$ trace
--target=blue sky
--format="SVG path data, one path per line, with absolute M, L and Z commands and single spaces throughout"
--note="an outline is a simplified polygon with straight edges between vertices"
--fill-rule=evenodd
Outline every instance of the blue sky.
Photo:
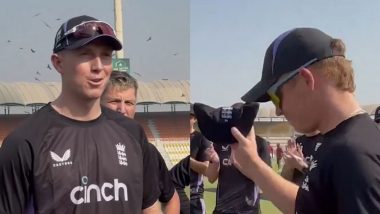
M 124 46 L 127 57 L 131 58 L 131 67 L 132 75 L 141 80 L 148 81 L 156 79 L 191 80 L 191 102 L 203 102 L 213 106 L 230 105 L 235 102 L 260 79 L 264 53 L 268 45 L 281 33 L 295 27 L 317 27 L 331 35 L 345 40 L 347 48 L 347 57 L 352 60 L 356 72 L 357 96 L 361 104 L 369 104 L 380 103 L 380 93 L 376 93 L 380 81 L 377 77 L 380 45 L 380 1 L 370 0 L 364 2 L 351 0 L 341 1 L 300 1 L 214 0 L 123 0 L 124 24 Z M 21 81 L 34 82 L 36 77 L 43 81 L 61 81 L 56 71 L 47 70 L 56 31 L 62 22 L 73 16 L 84 14 L 91 15 L 113 24 L 113 1 L 73 0 L 4 0 L 0 9 L 0 28 L 2 32 L 0 36 L 0 81 L 10 82 Z M 37 51 L 32 54 L 31 49 Z M 151 36 L 152 40 L 146 41 Z M 137 72 L 142 76 L 132 73 Z
M 0 36 L 0 81 L 9 82 L 21 81 L 34 82 L 36 77 L 43 81 L 61 81 L 58 73 L 47 68 L 50 60 L 55 33 L 63 22 L 72 17 L 86 14 L 105 21 L 114 25 L 114 15 L 113 0 L 96 1 L 90 0 L 3 0 L 0 9 L 0 28 L 2 32 Z M 124 51 L 131 62 L 131 72 L 136 78 L 147 81 L 158 79 L 182 80 L 189 79 L 189 12 L 189 1 L 165 0 L 154 1 L 148 0 L 123 0 Z M 34 54 L 30 49 L 36 50 Z M 140 73 L 138 75 L 132 72 Z M 150 36 L 151 40 L 147 41 Z
M 344 1 L 330 1 L 326 0 L 312 1 L 303 1 L 299 0 L 289 1 L 226 0 L 191 0 L 191 9 L 190 64 L 191 70 L 190 75 L 192 98 L 192 102 L 202 102 L 214 106 L 230 105 L 239 101 L 241 96 L 260 80 L 263 60 L 265 52 L 270 43 L 281 33 L 296 27 L 316 27 L 337 38 L 341 38 L 346 43 L 347 51 L 347 57 L 353 61 L 357 88 L 356 95 L 361 104 L 371 104 L 380 103 L 380 95 L 378 87 L 380 83 L 378 66 L 380 45 L 380 1 L 373 0 L 365 1 L 348 0 Z

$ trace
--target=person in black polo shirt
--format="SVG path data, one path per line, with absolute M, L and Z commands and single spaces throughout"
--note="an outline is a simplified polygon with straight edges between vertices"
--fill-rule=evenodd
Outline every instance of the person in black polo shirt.
M 142 127 L 133 120 L 100 105 L 100 98 L 105 88 L 112 71 L 112 54 L 114 50 L 119 50 L 123 47 L 116 37 L 113 29 L 109 24 L 88 16 L 79 16 L 70 19 L 61 25 L 56 35 L 53 52 L 51 59 L 53 65 L 62 77 L 62 89 L 58 98 L 30 116 L 22 125 L 7 136 L 0 149 L 0 213 L 18 214 L 25 213 L 154 213 L 160 212 L 157 200 L 159 196 L 158 184 L 155 179 L 145 179 L 152 176 L 149 169 L 155 166 L 148 157 L 148 142 Z
M 136 111 L 138 85 L 137 80 L 127 73 L 118 71 L 113 71 L 106 88 L 101 98 L 102 105 L 120 113 L 129 118 L 134 119 Z M 151 173 L 156 175 L 146 179 L 158 179 L 160 193 L 159 200 L 163 206 L 164 213 L 169 214 L 176 214 L 179 212 L 180 206 L 179 198 L 176 192 L 165 162 L 158 150 L 152 143 L 148 143 L 149 158 L 157 165 L 149 169 Z
M 190 156 L 187 156 L 171 168 L 169 172 L 170 172 L 171 178 L 178 193 L 180 200 L 180 214 L 189 214 L 190 212 L 190 201 L 188 197 L 185 192 L 185 187 L 190 185 L 190 177 L 189 173 L 190 169 Z
M 230 157 L 231 153 L 230 145 L 223 145 L 214 143 L 212 148 L 207 151 L 210 161 L 206 174 L 208 178 L 209 182 L 213 183 L 218 180 L 216 195 L 216 204 L 213 213 L 216 214 L 236 214 L 240 213 L 251 214 L 256 214 L 260 213 L 260 191 L 256 184 L 240 172 L 232 165 Z M 260 158 L 270 166 L 271 160 L 269 150 L 269 143 L 264 139 L 256 135 L 257 148 Z
M 204 190 L 203 179 L 209 163 L 207 157 L 206 150 L 211 147 L 212 143 L 205 138 L 200 132 L 194 129 L 194 126 L 196 122 L 196 119 L 193 108 L 193 106 L 191 103 L 190 116 L 190 214 L 204 214 L 206 210 L 204 201 L 203 196 Z
M 351 61 L 345 58 L 345 44 L 340 39 L 336 39 L 315 28 L 295 28 L 280 35 L 271 43 L 265 55 L 261 81 L 241 98 L 247 102 L 263 102 L 272 101 L 276 107 L 276 115 L 284 115 L 297 132 L 306 133 L 319 130 L 323 136 L 321 144 L 314 153 L 305 178 L 300 187 L 286 180 L 277 174 L 260 159 L 257 153 L 254 128 L 246 138 L 235 127 L 230 130 L 239 143 L 232 146 L 233 164 L 244 174 L 258 184 L 268 198 L 284 213 L 310 214 L 317 213 L 324 214 L 328 213 L 341 214 L 353 213 L 357 214 L 368 213 L 380 213 L 380 131 L 377 126 L 366 112 L 362 110 L 354 95 L 355 88 L 354 73 Z

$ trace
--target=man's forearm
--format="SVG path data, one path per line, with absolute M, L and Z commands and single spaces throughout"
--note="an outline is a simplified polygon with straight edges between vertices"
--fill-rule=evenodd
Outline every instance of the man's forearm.
M 206 173 L 207 167 L 208 169 L 209 162 L 207 161 L 201 162 L 196 160 L 192 158 L 190 158 L 190 168 L 196 172 L 200 174 L 201 174 L 205 175 Z
M 218 178 L 220 167 L 220 163 L 218 162 L 210 162 L 208 167 L 206 171 L 206 175 L 208 179 L 208 180 L 210 183 L 214 183 Z
M 256 183 L 262 190 L 267 197 L 281 210 L 285 213 L 294 214 L 295 210 L 295 202 L 298 190 L 299 187 L 292 183 L 286 180 L 273 171 L 273 169 L 266 164 L 258 157 L 253 161 L 252 169 L 249 172 L 248 177 Z

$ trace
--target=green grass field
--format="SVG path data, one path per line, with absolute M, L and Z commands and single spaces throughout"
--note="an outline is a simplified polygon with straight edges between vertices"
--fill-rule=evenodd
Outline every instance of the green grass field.
M 205 190 L 204 194 L 204 198 L 207 210 L 207 214 L 211 214 L 215 206 L 215 199 L 216 201 L 215 194 L 216 186 L 217 186 L 216 182 L 213 184 L 209 183 L 206 177 L 204 184 Z M 280 214 L 283 213 L 279 211 L 270 201 L 266 200 L 261 200 L 261 206 L 262 214 Z M 276 163 L 274 158 L 274 160 L 272 160 L 272 168 L 276 171 L 277 171 L 277 167 Z
M 206 181 L 204 182 L 205 188 L 204 198 L 207 210 L 207 214 L 211 214 L 214 208 L 216 199 L 215 197 L 216 183 L 212 184 Z M 262 214 L 280 214 L 281 212 L 269 201 L 265 200 L 261 200 L 261 206 Z

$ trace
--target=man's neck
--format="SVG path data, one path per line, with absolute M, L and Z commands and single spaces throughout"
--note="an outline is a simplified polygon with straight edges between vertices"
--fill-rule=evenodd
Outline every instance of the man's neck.
M 318 128 L 320 132 L 324 134 L 333 129 L 342 122 L 358 114 L 363 113 L 360 106 L 356 100 L 353 94 L 346 92 L 331 94 L 329 98 L 328 96 L 329 101 L 322 109 L 321 115 L 323 115 L 319 124 Z
M 310 137 L 312 137 L 318 135 L 320 133 L 319 130 L 315 130 L 314 132 L 305 133 L 305 136 Z
M 192 126 L 190 129 L 190 134 L 194 132 L 195 130 Z
M 97 118 L 101 115 L 101 112 L 100 99 L 89 100 L 83 99 L 77 98 L 79 97 L 67 96 L 62 93 L 56 100 L 51 103 L 51 106 L 60 114 L 64 116 L 75 120 L 84 121 L 88 121 L 93 120 Z

